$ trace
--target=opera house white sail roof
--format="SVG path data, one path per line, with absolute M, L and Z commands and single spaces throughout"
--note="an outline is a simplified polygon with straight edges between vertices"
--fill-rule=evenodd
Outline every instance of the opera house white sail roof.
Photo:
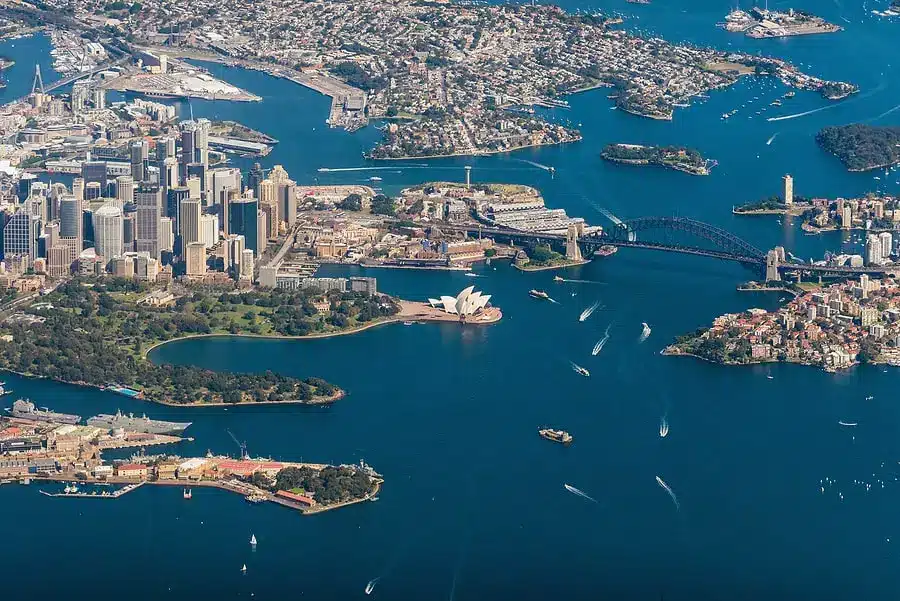
M 432 307 L 442 309 L 449 314 L 456 314 L 462 316 L 470 316 L 485 308 L 492 295 L 484 295 L 480 292 L 474 292 L 474 286 L 469 286 L 460 292 L 456 297 L 450 296 L 443 296 L 439 299 L 430 298 L 429 302 Z

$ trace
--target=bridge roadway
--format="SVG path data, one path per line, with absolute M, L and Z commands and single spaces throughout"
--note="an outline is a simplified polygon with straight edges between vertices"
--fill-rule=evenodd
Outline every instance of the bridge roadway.
M 128 60 L 130 56 L 126 55 L 115 61 L 109 62 L 98 65 L 91 70 L 78 72 L 44 86 L 44 92 L 48 94 L 55 90 L 73 83 L 78 80 L 93 76 L 97 73 L 118 65 Z M 30 94 L 11 101 L 13 103 L 23 102 L 29 98 Z
M 765 272 L 766 255 L 738 238 L 738 249 L 711 249 L 659 242 L 640 240 L 630 234 L 629 222 L 625 221 L 619 226 L 611 229 L 613 236 L 606 229 L 602 233 L 580 237 L 579 244 L 590 254 L 603 245 L 646 249 L 708 257 L 737 262 L 745 266 Z M 565 245 L 566 235 L 524 231 L 505 228 L 472 225 L 438 225 L 440 231 L 452 231 L 474 236 L 479 235 L 497 238 L 524 245 L 545 243 Z M 816 265 L 801 263 L 781 263 L 776 267 L 781 274 L 799 272 L 815 276 L 852 277 L 864 274 L 876 276 L 895 275 L 900 276 L 900 268 L 877 266 L 852 267 L 844 266 Z M 672 223 L 674 229 L 684 229 L 683 224 L 688 223 L 693 227 L 708 227 L 714 234 L 721 234 L 722 230 L 683 218 L 648 218 L 660 224 Z M 418 224 L 424 227 L 431 227 L 435 224 Z

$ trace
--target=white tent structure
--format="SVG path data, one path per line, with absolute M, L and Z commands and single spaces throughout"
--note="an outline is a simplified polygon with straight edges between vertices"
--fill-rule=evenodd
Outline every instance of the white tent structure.
M 472 315 L 485 308 L 492 295 L 484 295 L 480 292 L 474 292 L 474 286 L 470 286 L 461 291 L 456 297 L 450 296 L 443 296 L 439 299 L 430 298 L 429 302 L 432 307 L 442 309 L 449 314 L 454 314 L 464 317 Z

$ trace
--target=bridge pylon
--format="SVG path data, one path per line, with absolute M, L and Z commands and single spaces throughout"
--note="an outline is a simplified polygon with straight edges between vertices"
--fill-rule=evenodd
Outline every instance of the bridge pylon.
M 579 244 L 579 230 L 578 226 L 574 224 L 570 224 L 567 229 L 566 242 L 566 258 L 573 261 L 582 261 L 583 258 Z
M 776 247 L 773 249 L 768 251 L 766 255 L 765 272 L 765 278 L 767 282 L 774 281 L 781 281 L 781 276 L 779 268 L 785 257 L 784 248 L 782 247 Z
M 43 83 L 39 64 L 35 64 L 35 75 L 33 80 L 33 84 L 31 94 L 34 94 L 38 91 L 41 95 L 45 93 L 44 85 Z

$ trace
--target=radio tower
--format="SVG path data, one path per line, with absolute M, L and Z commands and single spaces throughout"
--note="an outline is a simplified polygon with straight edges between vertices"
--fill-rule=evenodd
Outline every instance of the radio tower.
M 35 64 L 35 75 L 34 79 L 31 93 L 33 94 L 37 91 L 44 95 L 44 85 L 43 83 L 39 64 Z

